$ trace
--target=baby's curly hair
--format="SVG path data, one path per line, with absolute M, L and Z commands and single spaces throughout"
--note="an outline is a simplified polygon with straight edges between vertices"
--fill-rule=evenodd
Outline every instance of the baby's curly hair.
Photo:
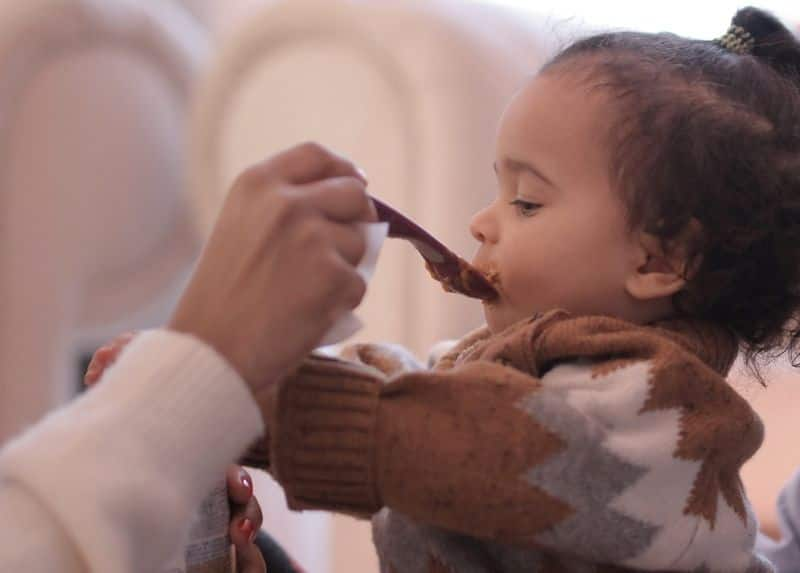
M 729 329 L 739 340 L 747 365 L 761 379 L 757 363 L 787 353 L 796 367 L 800 342 L 800 120 L 800 45 L 792 33 L 770 14 L 756 8 L 745 8 L 736 13 L 732 23 L 751 35 L 747 54 L 736 53 L 722 42 L 692 40 L 669 34 L 649 34 L 626 32 L 595 35 L 572 44 L 547 64 L 542 73 L 580 71 L 591 85 L 609 95 L 616 109 L 609 135 L 612 158 L 612 180 L 616 182 L 628 210 L 630 226 L 658 236 L 666 248 L 681 242 L 688 248 L 691 272 L 684 290 L 675 297 L 675 308 L 684 315 L 709 320 Z

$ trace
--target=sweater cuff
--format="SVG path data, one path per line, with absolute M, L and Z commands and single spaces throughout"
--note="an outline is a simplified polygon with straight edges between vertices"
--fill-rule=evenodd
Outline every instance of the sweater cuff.
M 378 489 L 374 454 L 376 440 L 378 407 L 381 384 L 373 369 L 324 358 L 309 358 L 295 375 L 282 383 L 278 393 L 271 434 L 273 470 L 286 491 L 289 506 L 293 509 L 326 509 L 360 515 L 374 513 L 383 506 Z

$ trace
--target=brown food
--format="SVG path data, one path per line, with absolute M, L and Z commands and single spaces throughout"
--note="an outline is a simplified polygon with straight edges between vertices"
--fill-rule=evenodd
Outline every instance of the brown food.
M 446 292 L 456 292 L 452 284 L 452 280 L 449 276 L 445 276 L 440 273 L 437 267 L 433 266 L 430 262 L 426 260 L 425 262 L 425 266 L 431 276 L 437 281 L 438 281 Z
M 470 297 L 491 300 L 496 297 L 496 293 L 488 293 L 484 282 L 477 277 L 482 277 L 490 284 L 494 286 L 497 282 L 496 272 L 492 275 L 486 274 L 476 269 L 459 257 L 458 262 L 458 274 L 445 274 L 437 267 L 426 261 L 426 268 L 431 276 L 440 283 L 446 292 L 454 292 L 463 294 Z
M 495 269 L 491 268 L 484 271 L 483 270 L 483 274 L 489 282 L 494 288 L 496 292 L 500 290 L 500 273 Z M 497 299 L 497 296 L 485 300 L 490 305 L 495 303 Z

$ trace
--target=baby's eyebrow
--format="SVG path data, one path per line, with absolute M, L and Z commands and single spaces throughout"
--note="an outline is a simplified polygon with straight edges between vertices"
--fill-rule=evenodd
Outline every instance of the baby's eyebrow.
M 505 169 L 512 172 L 517 172 L 524 171 L 529 173 L 541 180 L 552 188 L 557 189 L 557 186 L 538 168 L 529 162 L 510 158 L 506 158 L 501 161 L 501 166 Z M 498 165 L 496 161 L 493 165 L 495 172 L 498 173 Z

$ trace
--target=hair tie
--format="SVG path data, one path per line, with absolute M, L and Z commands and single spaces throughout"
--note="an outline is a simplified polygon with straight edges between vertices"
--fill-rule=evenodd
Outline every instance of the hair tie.
M 713 41 L 716 44 L 726 50 L 736 54 L 743 55 L 750 54 L 755 46 L 755 39 L 750 32 L 741 26 L 732 24 L 724 36 Z

